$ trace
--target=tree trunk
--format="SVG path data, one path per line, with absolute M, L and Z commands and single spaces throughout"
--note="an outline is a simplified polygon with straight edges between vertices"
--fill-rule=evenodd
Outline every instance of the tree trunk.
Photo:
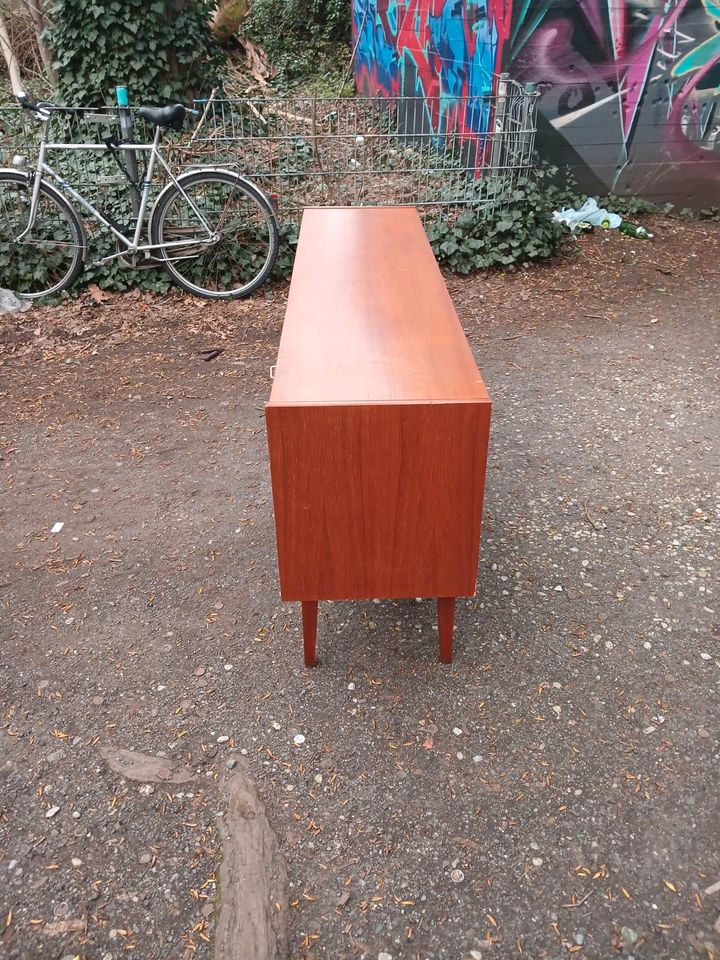
M 43 0 L 26 0 L 32 19 L 36 37 L 39 52 L 47 77 L 53 88 L 57 87 L 58 79 L 58 75 L 53 63 L 52 55 L 44 40 L 43 35 L 46 26 L 43 5 Z
M 21 79 L 17 58 L 11 44 L 10 38 L 6 22 L 4 16 L 0 12 L 0 47 L 7 66 L 8 71 L 13 94 L 17 95 L 23 92 L 23 85 Z
M 246 0 L 220 0 L 214 13 L 211 24 L 211 29 L 216 38 L 223 44 L 227 43 L 236 33 L 245 14 L 248 6 Z

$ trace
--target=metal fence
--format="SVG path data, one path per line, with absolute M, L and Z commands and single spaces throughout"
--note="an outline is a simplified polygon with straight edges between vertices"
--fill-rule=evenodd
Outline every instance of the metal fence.
M 535 135 L 536 92 L 502 76 L 497 79 L 496 92 L 480 98 L 277 98 L 215 99 L 195 103 L 198 114 L 183 134 L 166 133 L 162 150 L 176 168 L 202 164 L 227 165 L 243 172 L 276 198 L 283 218 L 294 220 L 301 209 L 310 205 L 414 205 L 426 211 L 471 205 L 480 211 L 503 207 L 517 180 L 531 167 Z M 89 196 L 122 194 L 127 185 L 109 154 L 92 150 L 49 154 L 49 163 Z M 115 108 L 76 111 L 72 116 L 54 115 L 51 125 L 51 139 L 60 142 L 100 142 L 117 131 L 119 119 Z M 38 131 L 30 116 L 14 108 L 0 109 L 0 165 L 9 165 L 15 153 L 36 155 Z M 135 117 L 135 138 L 141 140 L 152 133 Z

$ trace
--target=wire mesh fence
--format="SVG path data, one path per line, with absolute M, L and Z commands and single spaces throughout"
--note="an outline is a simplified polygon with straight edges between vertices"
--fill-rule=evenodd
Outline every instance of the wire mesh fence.
M 480 214 L 504 206 L 518 178 L 531 168 L 535 136 L 536 92 L 502 76 L 498 78 L 493 95 L 464 98 L 311 98 L 307 97 L 220 99 L 196 102 L 194 120 L 182 134 L 164 132 L 161 150 L 174 170 L 203 165 L 226 166 L 245 174 L 275 198 L 282 218 L 294 220 L 305 206 L 413 205 L 427 212 L 472 205 Z M 115 205 L 128 190 L 127 179 L 112 154 L 107 149 L 48 151 L 47 162 L 93 202 Z M 52 143 L 104 146 L 111 137 L 121 138 L 120 113 L 115 107 L 53 115 L 48 133 Z M 0 109 L 0 165 L 9 166 L 15 154 L 26 154 L 32 167 L 40 135 L 31 115 L 12 107 Z M 138 116 L 133 117 L 133 139 L 148 143 L 153 133 Z M 137 153 L 141 171 L 147 154 Z M 162 186 L 161 171 L 155 189 Z

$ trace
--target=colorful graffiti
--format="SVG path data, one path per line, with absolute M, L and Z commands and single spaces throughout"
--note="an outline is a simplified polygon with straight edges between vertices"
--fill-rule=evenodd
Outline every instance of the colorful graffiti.
M 503 0 L 407 0 L 355 0 L 353 14 L 356 54 L 355 65 L 358 89 L 366 95 L 424 97 L 431 103 L 433 129 L 440 134 L 450 130 L 459 135 L 486 132 L 490 118 L 490 96 L 493 90 L 493 79 L 500 70 L 500 58 L 510 30 L 509 5 Z
M 685 205 L 705 206 L 720 202 L 720 0 L 357 0 L 353 0 L 358 88 L 368 94 L 402 94 L 440 97 L 444 108 L 437 122 L 453 118 L 453 104 L 488 91 L 499 70 L 507 70 L 517 81 L 537 83 L 541 90 L 538 146 L 550 159 L 572 166 L 580 183 L 590 191 L 639 193 Z M 487 129 L 488 114 L 467 127 L 478 132 Z

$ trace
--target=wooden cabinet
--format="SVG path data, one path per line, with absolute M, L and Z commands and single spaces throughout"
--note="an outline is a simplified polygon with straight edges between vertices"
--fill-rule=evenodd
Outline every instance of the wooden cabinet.
M 357 208 L 353 209 L 309 209 L 304 214 L 273 386 L 266 414 L 282 599 L 302 601 L 306 664 L 314 665 L 317 601 L 337 599 L 439 597 L 441 660 L 451 659 L 454 597 L 475 593 L 491 404 L 416 211 L 411 208 Z

